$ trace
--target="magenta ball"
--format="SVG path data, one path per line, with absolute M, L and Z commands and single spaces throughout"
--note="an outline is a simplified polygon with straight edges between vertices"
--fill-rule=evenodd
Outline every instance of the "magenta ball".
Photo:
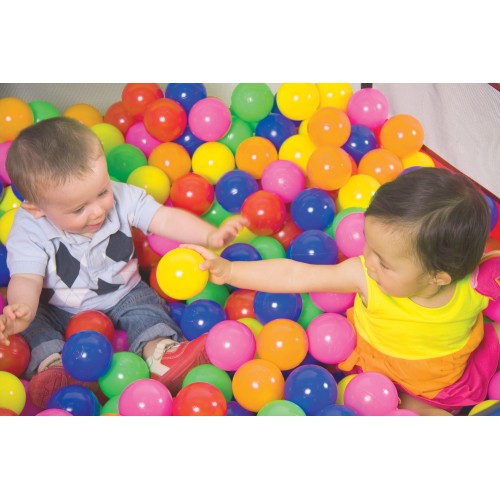
M 324 313 L 311 321 L 306 331 L 308 339 L 309 349 L 309 353 L 319 362 L 330 364 L 335 364 L 344 361 L 352 352 L 356 345 L 356 335 L 353 325 L 343 316 L 336 313 Z
M 231 114 L 226 104 L 217 98 L 207 97 L 196 102 L 189 112 L 188 119 L 189 128 L 196 137 L 204 141 L 217 141 L 225 136 L 231 125 Z
M 396 408 L 396 409 L 388 413 L 387 416 L 420 416 L 419 414 L 410 410 L 406 409 L 400 409 Z
M 365 88 L 357 91 L 353 94 L 349 100 L 346 112 L 352 124 L 360 124 L 374 130 L 378 129 L 387 119 L 389 114 L 389 104 L 387 99 L 383 93 L 376 89 L 372 88 Z
M 73 414 L 65 410 L 57 408 L 51 408 L 42 411 L 36 414 L 36 416 L 73 416 Z
M 335 240 L 339 250 L 348 258 L 361 256 L 365 245 L 364 226 L 364 222 L 365 216 L 364 212 L 355 212 L 345 216 L 338 225 L 335 232 Z
M 168 416 L 172 415 L 173 405 L 173 399 L 169 390 L 159 381 L 152 379 L 139 379 L 129 384 L 123 391 L 120 396 L 118 403 L 118 408 L 120 415 L 129 416 Z
M 354 409 L 359 415 L 366 416 L 381 416 L 386 415 L 395 410 L 399 404 L 397 389 L 393 382 L 386 376 L 382 374 L 374 372 L 365 372 L 357 375 L 347 384 L 344 394 L 344 404 Z
M 139 148 L 148 158 L 154 149 L 162 143 L 162 142 L 152 136 L 146 129 L 144 123 L 141 121 L 132 125 L 128 130 L 125 137 L 125 142 Z
M 151 249 L 156 253 L 161 256 L 165 255 L 166 253 L 179 247 L 180 243 L 179 241 L 175 240 L 152 233 L 147 236 L 147 241 Z
M 483 313 L 490 319 L 495 322 L 496 322 L 500 323 L 500 300 L 490 300 L 488 306 L 484 309 Z
M 488 399 L 493 400 L 500 400 L 500 371 L 499 371 L 494 374 L 489 383 L 488 388 Z
M 3 296 L 1 294 L 0 297 L 0 313 L 4 311 L 3 310 L 6 304 L 5 305 L 5 300 Z
M 9 148 L 13 141 L 6 141 L 0 144 L 0 180 L 3 184 L 7 185 L 12 183 L 6 169 L 6 159 Z
M 287 160 L 276 160 L 271 163 L 264 169 L 261 180 L 262 188 L 266 191 L 274 193 L 280 197 L 284 203 L 291 203 L 295 198 L 305 187 L 305 175 L 301 168 L 294 162 Z
M 208 357 L 211 363 L 222 370 L 231 371 L 236 371 L 240 366 L 254 358 L 256 347 L 255 337 L 249 327 L 239 321 L 233 320 L 223 320 L 212 327 L 209 331 L 206 339 L 205 350 Z
M 113 350 L 116 354 L 116 352 L 127 352 L 129 349 L 129 345 L 127 337 L 127 334 L 125 330 L 115 330 L 115 332 L 112 343 Z
M 309 295 L 314 305 L 324 312 L 333 313 L 343 313 L 348 309 L 353 306 L 356 294 L 352 293 L 317 292 L 311 292 Z

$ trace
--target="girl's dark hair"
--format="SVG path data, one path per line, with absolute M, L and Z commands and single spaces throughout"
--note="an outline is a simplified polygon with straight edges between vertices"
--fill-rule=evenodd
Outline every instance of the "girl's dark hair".
M 477 266 L 484 251 L 489 232 L 490 212 L 484 196 L 465 175 L 438 168 L 421 168 L 400 175 L 393 181 L 382 185 L 376 192 L 364 215 L 374 217 L 389 224 L 395 224 L 403 230 L 408 229 L 413 241 L 416 255 L 426 271 L 432 273 L 447 272 L 454 282 L 471 273 Z

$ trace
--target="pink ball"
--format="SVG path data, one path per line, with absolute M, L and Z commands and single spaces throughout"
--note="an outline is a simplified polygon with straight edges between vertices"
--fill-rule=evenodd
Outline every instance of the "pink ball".
M 6 159 L 8 151 L 13 141 L 6 141 L 0 144 L 0 180 L 5 184 L 11 184 L 11 181 L 6 169 Z
M 388 413 L 387 416 L 420 416 L 419 414 L 410 410 L 406 409 L 400 409 L 396 408 L 396 409 Z
M 493 400 L 500 400 L 500 371 L 497 371 L 493 376 L 490 381 L 488 387 L 488 399 Z
M 387 99 L 382 92 L 373 88 L 365 88 L 357 91 L 350 97 L 347 107 L 347 114 L 352 124 L 358 124 L 363 125 L 373 130 L 377 129 L 385 122 L 388 117 L 389 111 L 389 104 Z
M 348 309 L 353 306 L 356 294 L 352 293 L 317 292 L 312 292 L 309 294 L 314 305 L 324 312 L 331 313 L 343 313 Z
M 119 352 L 126 352 L 129 350 L 129 346 L 127 336 L 127 334 L 125 330 L 115 330 L 115 333 L 113 337 L 113 341 L 112 344 L 114 353 Z
M 347 258 L 356 257 L 362 255 L 365 244 L 364 227 L 364 222 L 365 216 L 364 212 L 355 212 L 347 215 L 341 220 L 336 229 L 335 234 L 335 240 L 339 249 Z
M 47 409 L 40 412 L 35 415 L 37 416 L 73 416 L 73 414 L 65 410 L 56 408 L 50 408 L 52 409 Z
M 490 319 L 495 322 L 500 322 L 500 300 L 490 300 L 488 305 L 483 311 L 484 314 Z
M 344 404 L 354 409 L 359 415 L 366 416 L 380 416 L 388 414 L 396 409 L 399 403 L 397 390 L 393 382 L 386 376 L 382 374 L 374 372 L 365 372 L 357 375 L 347 384 L 344 394 Z
M 309 353 L 319 362 L 330 364 L 335 364 L 345 360 L 352 352 L 356 345 L 356 333 L 353 326 L 346 318 L 339 314 L 335 313 L 325 313 L 311 320 L 306 332 L 309 344 Z
M 179 247 L 180 242 L 169 238 L 163 237 L 153 233 L 150 233 L 147 237 L 147 241 L 152 250 L 161 256 L 165 255 L 166 253 Z
M 0 297 L 0 313 L 4 311 L 3 310 L 6 304 L 5 305 L 5 300 L 3 296 L 1 294 Z
M 231 114 L 228 107 L 219 99 L 211 97 L 207 97 L 196 102 L 191 109 L 188 116 L 188 125 L 193 134 L 198 138 L 204 141 L 216 141 L 222 138 L 228 131 L 231 125 Z
M 261 179 L 262 190 L 274 193 L 280 197 L 284 203 L 291 203 L 295 198 L 305 187 L 305 175 L 301 168 L 294 162 L 287 160 L 277 160 L 270 163 L 264 170 Z
M 125 137 L 125 142 L 134 146 L 140 149 L 144 153 L 146 157 L 149 157 L 152 151 L 158 146 L 163 143 L 152 136 L 146 129 L 144 123 L 141 121 L 132 125 L 128 130 Z
M 207 355 L 211 363 L 222 370 L 231 371 L 236 371 L 240 366 L 254 358 L 256 347 L 255 337 L 249 327 L 239 321 L 233 320 L 223 320 L 212 327 L 207 335 L 205 349 Z
M 120 415 L 129 416 L 168 416 L 172 415 L 173 405 L 173 399 L 169 390 L 159 381 L 152 379 L 139 379 L 129 384 L 123 391 L 120 396 L 118 403 L 118 408 Z

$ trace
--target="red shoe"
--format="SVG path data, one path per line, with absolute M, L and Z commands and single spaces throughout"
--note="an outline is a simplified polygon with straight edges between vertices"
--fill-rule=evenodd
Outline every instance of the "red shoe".
M 205 351 L 206 334 L 204 334 L 194 340 L 180 343 L 167 339 L 159 342 L 153 355 L 146 360 L 150 368 L 151 378 L 159 381 L 165 385 L 170 391 L 172 396 L 175 397 L 181 388 L 183 380 L 188 372 L 193 368 L 202 364 L 210 363 Z

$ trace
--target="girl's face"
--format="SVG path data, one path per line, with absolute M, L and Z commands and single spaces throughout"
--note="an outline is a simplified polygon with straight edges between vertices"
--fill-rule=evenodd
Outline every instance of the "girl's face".
M 51 188 L 49 201 L 45 201 L 39 205 L 40 212 L 37 216 L 44 216 L 65 232 L 84 235 L 90 237 L 102 227 L 107 215 L 113 209 L 114 201 L 111 183 L 109 178 L 105 156 L 101 155 L 95 160 L 91 160 L 91 171 L 82 178 L 73 178 L 63 185 Z
M 409 234 L 398 228 L 372 216 L 368 216 L 365 220 L 364 230 L 366 243 L 364 249 L 364 256 L 368 274 L 378 285 L 385 294 L 396 297 L 425 297 L 436 292 L 436 286 L 433 282 L 433 276 L 423 270 L 410 247 L 411 241 Z

